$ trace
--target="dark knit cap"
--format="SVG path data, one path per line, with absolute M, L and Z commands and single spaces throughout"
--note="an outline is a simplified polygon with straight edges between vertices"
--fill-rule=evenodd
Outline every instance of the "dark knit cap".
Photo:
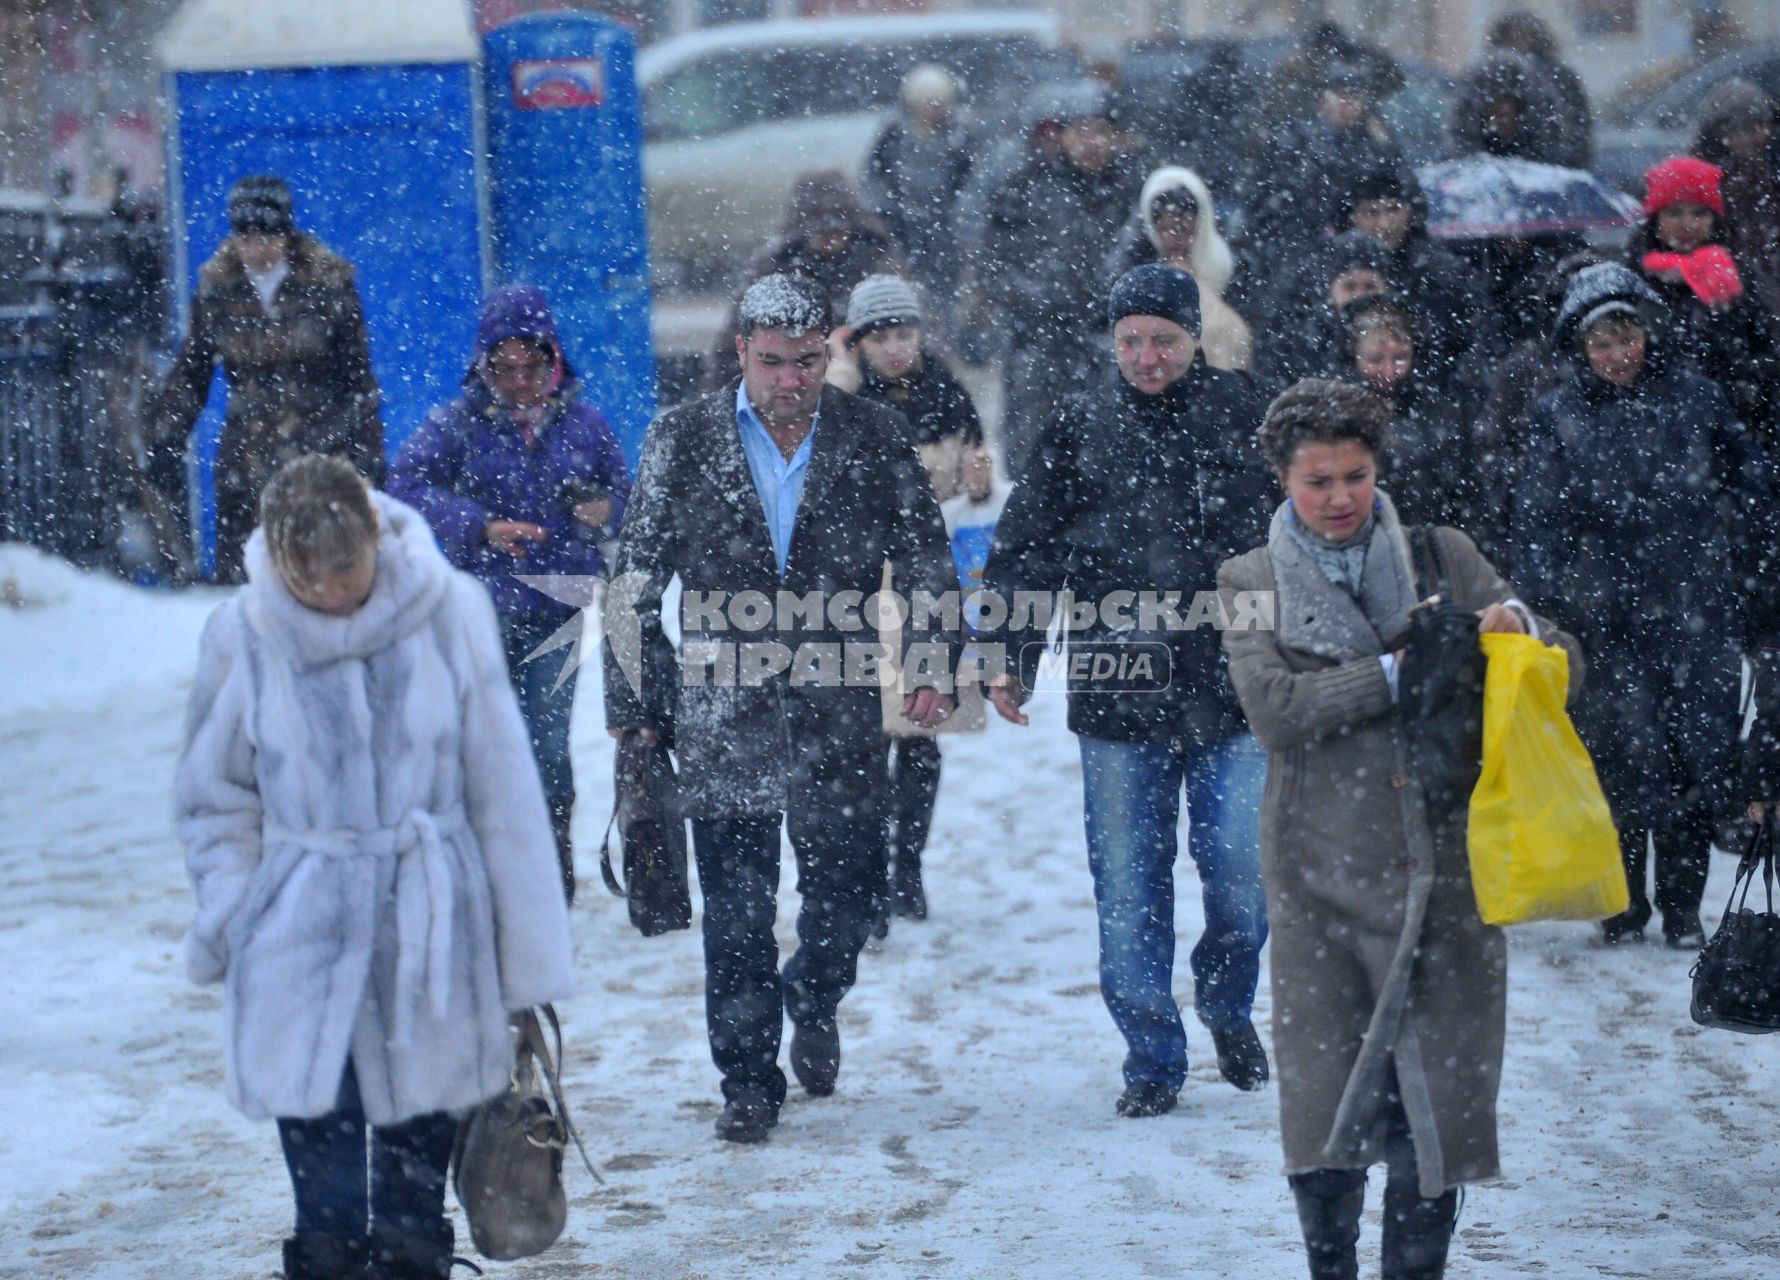
M 1194 278 L 1184 270 L 1152 262 L 1127 272 L 1113 285 L 1109 301 L 1109 324 L 1116 326 L 1121 319 L 1131 316 L 1157 316 L 1174 322 L 1194 335 L 1200 334 L 1201 320 L 1199 288 Z
M 290 188 L 281 178 L 269 175 L 250 175 L 240 179 L 231 188 L 227 197 L 227 213 L 231 233 L 289 235 L 295 231 Z

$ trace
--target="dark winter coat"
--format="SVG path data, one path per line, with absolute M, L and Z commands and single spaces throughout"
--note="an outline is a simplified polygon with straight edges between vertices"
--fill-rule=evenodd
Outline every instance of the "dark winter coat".
M 1780 313 L 1780 106 L 1754 83 L 1735 76 L 1718 85 L 1701 104 L 1698 131 L 1691 154 L 1722 168 L 1721 193 L 1725 207 L 1724 238 L 1745 277 L 1771 312 Z M 1724 140 L 1728 133 L 1759 122 L 1772 126 L 1776 132 L 1762 156 L 1751 162 L 1731 153 Z
M 1416 310 L 1394 276 L 1394 257 L 1380 242 L 1350 230 L 1319 246 L 1292 281 L 1277 294 L 1271 322 L 1262 329 L 1260 360 L 1265 378 L 1271 386 L 1284 387 L 1301 378 L 1341 367 L 1345 362 L 1348 341 L 1346 321 L 1329 300 L 1332 283 L 1342 274 L 1356 268 L 1371 268 L 1383 278 L 1392 293 L 1403 296 L 1405 304 Z M 1430 328 L 1429 321 L 1417 311 L 1418 331 Z
M 569 615 L 578 607 L 552 598 L 517 580 L 519 576 L 604 576 L 606 567 L 597 542 L 617 537 L 630 487 L 629 470 L 615 437 L 597 410 L 578 399 L 579 384 L 570 376 L 549 401 L 548 414 L 529 445 L 513 415 L 503 411 L 480 371 L 485 357 L 506 336 L 534 337 L 561 353 L 547 309 L 542 315 L 546 330 L 514 333 L 512 318 L 485 313 L 461 396 L 434 411 L 401 448 L 390 473 L 389 492 L 423 514 L 452 565 L 475 574 L 485 584 L 502 616 Z M 493 520 L 525 521 L 543 526 L 548 536 L 518 559 L 487 542 L 483 530 Z M 610 498 L 614 510 L 606 525 L 595 530 L 573 515 L 577 504 Z M 509 312 L 517 307 L 516 291 L 505 290 Z
M 1554 348 L 1576 353 L 1577 375 L 1538 402 L 1521 459 L 1513 506 L 1518 579 L 1527 600 L 1552 615 L 1584 645 L 1597 675 L 1574 715 L 1621 828 L 1639 829 L 1690 813 L 1722 811 L 1735 774 L 1741 663 L 1780 525 L 1770 471 L 1753 434 L 1743 426 L 1717 384 L 1668 358 L 1653 324 L 1644 374 L 1631 388 L 1615 388 L 1586 369 L 1575 332 L 1582 316 L 1609 297 L 1624 296 L 1619 269 L 1599 266 L 1577 276 L 1554 332 Z
M 1190 372 L 1159 396 L 1147 396 L 1120 380 L 1072 406 L 1046 428 L 999 521 L 984 583 L 1011 603 L 1016 592 L 1071 592 L 1075 599 L 1099 606 L 1113 592 L 1179 592 L 1178 610 L 1187 619 L 1199 594 L 1208 605 L 1220 561 L 1259 537 L 1273 503 L 1272 481 L 1251 439 L 1266 402 L 1248 375 L 1208 368 L 1200 357 Z M 1167 690 L 1097 692 L 1091 681 L 1070 681 L 1068 723 L 1077 734 L 1118 741 L 1218 743 L 1242 730 L 1223 675 L 1217 630 L 1202 616 L 1194 629 L 1112 629 L 1102 609 L 1092 629 L 1068 637 L 1082 651 L 1130 652 L 1135 645 L 1166 645 L 1172 670 Z M 1025 689 L 1032 689 L 1044 643 L 1043 632 L 988 632 L 985 638 L 1007 642 Z
M 1409 770 L 1389 685 L 1378 658 L 1401 644 L 1401 636 L 1379 636 L 1346 592 L 1332 586 L 1289 538 L 1229 560 L 1218 573 L 1219 587 L 1232 606 L 1237 592 L 1262 592 L 1278 602 L 1274 628 L 1225 631 L 1230 676 L 1255 736 L 1270 755 L 1260 820 L 1260 847 L 1270 929 L 1274 1051 L 1279 1084 L 1281 1136 L 1288 1174 L 1378 1163 L 1392 1076 L 1414 1141 L 1422 1197 L 1499 1173 L 1496 1110 L 1505 1036 L 1506 952 L 1502 932 L 1479 919 L 1466 852 L 1466 811 L 1458 807 L 1443 821 L 1431 813 Z M 1458 605 L 1477 610 L 1515 594 L 1460 531 L 1442 528 L 1436 531 Z M 1575 642 L 1541 619 L 1541 636 L 1569 653 L 1572 697 L 1583 671 Z M 1374 534 L 1407 561 L 1409 548 L 1388 505 Z
M 1684 282 L 1668 282 L 1651 275 L 1643 266 L 1644 255 L 1662 249 L 1654 235 L 1654 218 L 1630 239 L 1629 263 L 1663 302 L 1669 322 L 1673 353 L 1722 387 L 1738 417 L 1770 447 L 1780 442 L 1780 345 L 1776 341 L 1774 317 L 1743 272 L 1743 262 L 1737 261 L 1739 278 L 1744 282 L 1743 292 L 1720 307 L 1707 307 Z M 1722 223 L 1712 242 L 1723 244 Z
M 734 302 L 708 359 L 702 387 L 710 392 L 740 375 L 735 349 L 741 294 L 758 279 L 777 273 L 798 275 L 816 284 L 828 296 L 835 320 L 844 315 L 852 289 L 869 274 L 908 274 L 902 253 L 883 223 L 865 207 L 839 171 L 816 171 L 799 177 L 778 234 L 755 254 L 745 269 Z M 817 253 L 810 243 L 815 233 L 840 228 L 849 233 L 845 247 L 833 256 Z
M 1595 119 L 1590 98 L 1582 78 L 1572 67 L 1558 59 L 1554 54 L 1550 56 L 1538 54 L 1528 55 L 1527 61 L 1535 74 L 1538 86 L 1554 112 L 1552 120 L 1555 138 L 1551 163 L 1591 171 L 1594 164 L 1594 139 Z
M 1244 237 L 1252 265 L 1260 270 L 1270 264 L 1276 269 L 1266 273 L 1276 280 L 1288 279 L 1307 248 L 1344 228 L 1343 201 L 1363 176 L 1382 171 L 1408 172 L 1408 165 L 1396 143 L 1375 137 L 1363 125 L 1338 134 L 1316 117 L 1284 127 L 1271 138 L 1250 187 L 1250 223 Z
M 683 612 L 683 672 L 643 661 L 639 669 L 608 641 L 604 649 L 607 726 L 643 726 L 672 731 L 679 758 L 681 801 L 688 817 L 756 816 L 784 811 L 870 830 L 887 784 L 877 683 L 857 680 L 842 688 L 793 678 L 816 650 L 801 650 L 792 670 L 748 686 L 710 661 L 713 645 L 741 642 L 839 646 L 877 643 L 876 628 L 845 629 L 849 618 L 835 603 L 844 591 L 860 602 L 878 592 L 887 559 L 898 594 L 956 592 L 957 572 L 934 493 L 901 415 L 829 386 L 822 391 L 808 470 L 785 575 L 779 575 L 766 519 L 741 445 L 733 385 L 660 415 L 650 426 L 616 559 L 611 591 L 623 593 L 639 626 L 643 654 L 663 648 L 661 598 L 677 574 L 687 601 L 716 599 L 725 605 L 739 593 L 821 595 L 822 615 L 806 626 L 800 617 L 746 632 L 708 614 Z M 910 643 L 938 644 L 945 671 L 955 670 L 959 637 L 935 624 L 903 629 Z
M 861 192 L 901 248 L 915 277 L 931 289 L 945 281 L 955 287 L 964 263 L 952 220 L 959 199 L 970 177 L 973 151 L 963 130 L 954 124 L 925 136 L 900 114 L 884 127 L 868 155 L 860 179 Z
M 886 381 L 861 360 L 862 378 L 857 395 L 897 410 L 906 419 L 917 445 L 931 445 L 955 438 L 967 447 L 983 444 L 982 423 L 968 391 L 937 354 L 924 350 L 921 370 L 911 378 L 901 382 Z
M 263 485 L 283 462 L 301 453 L 315 452 L 345 457 L 374 485 L 382 485 L 385 459 L 378 387 L 371 367 L 364 316 L 352 265 L 306 234 L 292 234 L 287 252 L 288 272 L 268 313 L 230 240 L 201 268 L 186 337 L 150 415 L 149 438 L 163 448 L 181 448 L 206 405 L 216 367 L 221 366 L 227 383 L 227 406 L 217 462 L 218 575 L 227 580 L 239 579 L 244 542 L 257 521 L 258 498 Z
M 1550 81 L 1526 59 L 1511 52 L 1496 52 L 1473 67 L 1462 80 L 1450 106 L 1449 133 L 1454 156 L 1463 156 L 1479 152 L 1551 164 L 1563 164 L 1567 144 L 1573 147 L 1558 116 L 1557 104 L 1549 97 Z M 1504 137 L 1487 127 L 1488 106 L 1499 97 L 1508 97 L 1521 104 L 1518 132 Z
M 1134 204 L 1143 183 L 1143 170 L 1130 156 L 1116 156 L 1101 172 L 1089 173 L 1076 168 L 1061 156 L 1040 155 L 1025 164 L 991 199 L 980 270 L 984 291 L 1004 311 L 1014 344 L 1055 345 L 1106 332 L 1106 298 L 1111 282 L 1104 278 L 1104 256 Z
M 1387 489 L 1405 526 L 1440 525 L 1471 531 L 1488 507 L 1484 493 L 1486 474 L 1479 469 L 1471 432 L 1478 396 L 1469 388 L 1442 389 L 1420 373 L 1419 364 L 1392 393 L 1375 392 L 1394 409 L 1390 445 L 1378 459 L 1379 484 Z M 1338 375 L 1347 381 L 1362 382 L 1351 364 Z M 1495 477 L 1486 477 L 1489 485 L 1498 483 Z

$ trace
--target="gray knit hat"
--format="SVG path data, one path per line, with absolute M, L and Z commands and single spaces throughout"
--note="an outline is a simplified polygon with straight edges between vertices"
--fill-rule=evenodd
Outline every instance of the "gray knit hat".
M 918 298 L 909 283 L 901 277 L 890 274 L 876 274 L 867 277 L 854 287 L 847 306 L 846 322 L 856 340 L 875 330 L 897 325 L 918 325 L 922 323 L 922 314 Z

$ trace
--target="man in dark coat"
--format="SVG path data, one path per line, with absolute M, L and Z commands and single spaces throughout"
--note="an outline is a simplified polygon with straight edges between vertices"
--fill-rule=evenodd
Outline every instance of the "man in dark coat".
M 992 198 L 979 271 L 984 290 L 1003 312 L 1011 341 L 1012 369 L 1002 427 L 1002 448 L 1010 474 L 1018 474 L 1040 430 L 1067 398 L 1090 388 L 1102 375 L 1101 347 L 1105 335 L 1103 260 L 1141 189 L 1145 172 L 1123 148 L 1124 139 L 1114 123 L 1112 97 L 1104 85 L 1085 81 L 1057 94 L 1047 116 L 1057 129 L 1057 150 L 1036 153 Z
M 1609 262 L 1576 273 L 1554 330 L 1553 346 L 1576 362 L 1576 376 L 1538 402 L 1524 447 L 1514 505 L 1517 574 L 1524 596 L 1578 638 L 1590 658 L 1591 680 L 1574 713 L 1578 730 L 1591 752 L 1622 836 L 1633 905 L 1603 926 L 1610 943 L 1640 938 L 1652 911 L 1645 881 L 1647 835 L 1655 838 L 1657 905 L 1669 945 L 1694 949 L 1704 940 L 1698 915 L 1715 823 L 1731 806 L 1737 761 L 1741 669 L 1756 604 L 1766 591 L 1779 524 L 1770 470 L 1752 432 L 1739 422 L 1719 385 L 1672 359 L 1663 344 L 1657 297 L 1630 269 Z
M 1592 169 L 1594 152 L 1594 115 L 1586 87 L 1576 71 L 1561 60 L 1557 39 L 1549 24 L 1529 10 L 1517 10 L 1498 19 L 1489 30 L 1488 43 L 1492 49 L 1513 53 L 1525 59 L 1540 81 L 1543 94 L 1552 107 L 1556 143 L 1551 154 L 1551 163 L 1579 169 Z
M 905 274 L 906 267 L 900 250 L 884 224 L 866 208 L 843 174 L 837 170 L 815 170 L 798 176 L 779 233 L 752 257 L 741 279 L 748 284 L 775 273 L 803 276 L 823 293 L 832 314 L 843 312 L 853 287 L 870 274 Z M 729 385 L 739 373 L 734 343 L 739 330 L 740 291 L 706 364 L 703 388 L 710 392 Z
M 776 1122 L 787 1086 L 777 1063 L 783 1019 L 794 1024 L 790 1061 L 801 1084 L 815 1097 L 833 1092 L 841 1058 L 836 1016 L 882 893 L 881 808 L 889 784 L 881 731 L 874 617 L 861 617 L 861 604 L 879 591 L 888 560 L 895 592 L 912 603 L 957 592 L 957 577 L 938 504 L 902 417 L 823 383 L 829 315 L 826 297 L 801 278 L 770 275 L 746 291 L 739 312 L 739 382 L 660 416 L 649 430 L 608 593 L 605 660 L 606 717 L 609 730 L 672 738 L 679 757 L 681 807 L 690 820 L 704 904 L 707 1027 L 726 1102 L 716 1130 L 725 1141 L 760 1142 Z M 903 714 L 930 728 L 949 716 L 959 639 L 956 623 L 926 610 L 907 620 Z M 773 929 L 782 827 L 788 827 L 798 866 L 800 946 L 780 975 Z M 681 670 L 664 670 L 660 597 L 675 575 L 683 587 Z
M 1769 311 L 1780 315 L 1780 106 L 1757 85 L 1739 76 L 1721 82 L 1702 102 L 1696 138 L 1689 154 L 1723 169 L 1721 185 L 1726 243 Z
M 227 410 L 216 465 L 217 540 L 216 575 L 223 582 L 243 581 L 242 550 L 256 522 L 260 489 L 284 461 L 307 452 L 346 457 L 374 486 L 382 483 L 385 461 L 378 388 L 370 363 L 363 311 L 352 265 L 294 226 L 290 190 L 278 177 L 252 176 L 238 181 L 228 195 L 229 236 L 201 270 L 187 335 L 151 415 L 150 439 L 156 453 L 177 458 L 206 403 L 215 370 L 220 364 L 228 384 Z M 150 469 L 163 474 L 173 469 L 164 464 Z
M 1099 917 L 1101 992 L 1128 1046 L 1119 1115 L 1145 1118 L 1170 1111 L 1187 1075 L 1187 1036 L 1171 989 L 1174 948 L 1173 868 L 1182 785 L 1192 817 L 1189 849 L 1202 881 L 1207 926 L 1192 955 L 1198 1017 L 1212 1032 L 1223 1077 L 1241 1089 L 1258 1089 L 1267 1078 L 1266 1056 L 1249 1020 L 1266 929 L 1256 827 L 1264 765 L 1224 677 L 1218 628 L 1201 610 L 1214 597 L 1217 565 L 1264 535 L 1271 484 L 1249 441 L 1265 405 L 1247 374 L 1206 367 L 1198 348 L 1198 290 L 1190 274 L 1155 263 L 1128 272 L 1112 289 L 1109 312 L 1120 379 L 1073 403 L 1049 423 L 1000 520 L 985 580 L 1007 602 L 1026 592 L 1065 592 L 1095 615 L 1091 625 L 1069 634 L 1069 724 L 1082 749 L 1087 843 Z M 1018 634 L 1005 623 L 984 636 L 1005 643 L 1019 667 L 991 682 L 991 697 L 1003 718 L 1025 725 L 1020 703 L 1032 695 L 1045 646 L 1043 629 Z M 1176 616 L 1144 606 L 1167 596 Z
M 953 216 L 972 169 L 972 147 L 955 114 L 957 87 L 949 73 L 938 64 L 922 64 L 909 71 L 902 85 L 902 110 L 885 125 L 872 146 L 860 177 L 861 195 L 893 235 L 907 261 L 909 274 L 927 294 L 930 323 L 937 318 L 940 331 L 951 330 L 951 303 L 957 292 L 964 265 Z
M 1314 112 L 1278 129 L 1257 153 L 1255 166 L 1245 184 L 1251 220 L 1244 236 L 1245 251 L 1257 276 L 1278 283 L 1289 280 L 1304 255 L 1342 227 L 1342 201 L 1362 175 L 1408 167 L 1400 150 L 1371 118 L 1374 102 L 1371 76 L 1359 67 L 1337 63 L 1324 68 Z
M 1453 152 L 1456 157 L 1479 153 L 1551 164 L 1560 163 L 1565 141 L 1544 81 L 1527 60 L 1510 52 L 1496 52 L 1469 69 L 1451 103 L 1448 129 Z

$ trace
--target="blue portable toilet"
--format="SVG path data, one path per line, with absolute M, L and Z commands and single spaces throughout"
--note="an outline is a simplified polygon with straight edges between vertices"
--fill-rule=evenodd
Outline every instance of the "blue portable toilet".
M 381 389 L 386 448 L 392 454 L 433 405 L 455 394 L 465 364 L 464 326 L 473 324 L 487 275 L 482 210 L 479 48 L 467 0 L 186 0 L 156 42 L 170 104 L 169 215 L 182 326 L 200 268 L 227 233 L 225 194 L 236 179 L 250 173 L 277 173 L 292 187 L 297 224 L 355 264 L 366 315 L 372 364 Z M 198 428 L 198 462 L 205 547 L 214 546 L 214 461 L 222 417 L 219 393 Z
M 579 13 L 544 13 L 523 17 L 486 33 L 484 48 L 491 234 L 495 273 L 501 282 L 538 284 L 549 296 L 569 359 L 582 377 L 585 398 L 605 414 L 635 470 L 655 401 L 655 373 L 652 349 L 640 101 L 635 72 L 635 37 L 614 23 Z

